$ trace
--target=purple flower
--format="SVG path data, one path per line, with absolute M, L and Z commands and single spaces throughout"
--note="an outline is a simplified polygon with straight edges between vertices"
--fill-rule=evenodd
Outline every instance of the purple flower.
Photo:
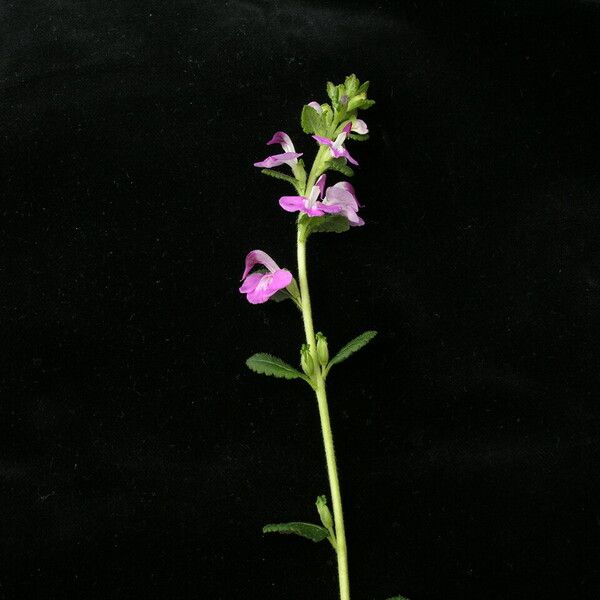
M 278 166 L 282 164 L 288 164 L 292 169 L 296 166 L 298 158 L 302 156 L 302 153 L 297 153 L 293 144 L 289 136 L 284 132 L 279 131 L 275 133 L 271 140 L 266 145 L 280 144 L 284 152 L 279 154 L 271 155 L 262 161 L 254 163 L 254 166 L 259 167 L 270 168 Z
M 325 196 L 322 202 L 323 206 L 335 207 L 339 208 L 338 213 L 343 215 L 348 219 L 350 226 L 360 226 L 364 225 L 364 220 L 357 215 L 360 205 L 357 200 L 354 188 L 350 183 L 343 181 L 335 184 L 327 189 Z
M 325 186 L 326 177 L 323 173 L 319 178 L 313 187 L 309 196 L 284 196 L 280 198 L 279 203 L 282 208 L 289 212 L 302 212 L 311 217 L 322 216 L 328 213 L 335 213 L 343 211 L 342 207 L 332 204 L 326 205 L 318 199 L 323 198 Z
M 311 217 L 329 214 L 341 214 L 347 218 L 351 226 L 359 226 L 364 225 L 364 220 L 357 215 L 360 205 L 357 200 L 354 188 L 349 182 L 340 182 L 330 187 L 325 190 L 326 175 L 324 174 L 319 177 L 308 198 L 303 196 L 287 196 L 281 197 L 279 202 L 281 207 L 288 212 L 303 212 Z
M 321 136 L 315 135 L 312 136 L 319 144 L 328 146 L 330 150 L 332 157 L 336 158 L 343 157 L 347 159 L 351 163 L 358 166 L 358 162 L 350 155 L 348 151 L 343 145 L 348 135 L 352 128 L 352 123 L 348 122 L 340 134 L 336 137 L 335 141 Z
M 252 304 L 257 304 L 266 302 L 270 297 L 280 290 L 286 287 L 291 283 L 293 278 L 291 273 L 285 269 L 281 269 L 273 259 L 267 254 L 260 250 L 253 250 L 246 256 L 245 263 L 245 269 L 242 277 L 243 283 L 239 290 L 242 293 L 247 295 L 247 300 Z M 252 268 L 257 264 L 261 264 L 268 269 L 267 273 L 256 272 L 249 275 Z

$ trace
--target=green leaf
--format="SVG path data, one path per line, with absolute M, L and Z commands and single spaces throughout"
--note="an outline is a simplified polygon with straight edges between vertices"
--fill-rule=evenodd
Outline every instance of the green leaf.
M 375 101 L 370 99 L 363 99 L 355 108 L 363 110 L 366 110 L 375 104 Z
M 353 97 L 357 92 L 360 83 L 356 75 L 352 74 L 345 78 L 344 85 L 346 93 L 349 97 Z
M 399 595 L 386 599 L 389 600 L 410 600 L 404 596 L 400 595 Z
M 349 177 L 354 176 L 354 171 L 348 166 L 345 158 L 340 157 L 338 158 L 331 158 L 326 164 L 326 168 L 332 170 L 337 171 Z
M 337 103 L 338 97 L 338 89 L 336 85 L 329 81 L 327 83 L 327 93 L 332 102 Z
M 263 533 L 268 533 L 273 532 L 285 534 L 294 534 L 309 539 L 314 542 L 319 542 L 329 538 L 329 531 L 323 527 L 314 524 L 301 522 L 289 522 L 291 523 L 270 524 L 266 525 L 262 528 Z
M 277 357 L 271 355 L 266 353 L 257 353 L 247 359 L 246 364 L 248 368 L 257 373 L 277 377 L 277 378 L 294 379 L 300 378 L 307 380 L 305 376 L 293 367 Z
M 367 331 L 352 340 L 343 347 L 340 350 L 330 361 L 327 367 L 327 372 L 332 365 L 341 363 L 366 345 L 377 335 L 377 331 Z
M 308 234 L 317 233 L 327 233 L 325 232 L 341 233 L 347 231 L 350 227 L 349 223 L 347 218 L 341 215 L 332 214 L 319 217 L 312 217 L 308 223 L 307 230 Z
M 295 178 L 275 170 L 265 168 L 260 170 L 264 174 L 280 180 L 286 181 L 294 186 L 297 191 L 299 183 Z
M 324 124 L 323 115 L 318 113 L 313 107 L 304 104 L 301 115 L 301 125 L 304 132 L 308 134 L 324 135 Z

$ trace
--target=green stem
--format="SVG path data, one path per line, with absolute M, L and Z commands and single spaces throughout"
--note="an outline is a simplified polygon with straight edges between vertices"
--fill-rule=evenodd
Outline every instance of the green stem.
M 308 282 L 306 260 L 306 237 L 303 224 L 298 224 L 298 230 L 297 249 L 298 273 L 301 298 L 301 308 L 307 345 L 309 346 L 315 370 L 313 377 L 318 405 L 328 473 L 335 528 L 340 600 L 350 600 L 348 565 L 346 541 L 340 488 L 329 413 L 325 384 L 319 363 L 316 350 L 316 344 Z M 313 174 L 320 158 L 318 154 L 308 179 L 307 188 L 313 184 L 315 178 Z

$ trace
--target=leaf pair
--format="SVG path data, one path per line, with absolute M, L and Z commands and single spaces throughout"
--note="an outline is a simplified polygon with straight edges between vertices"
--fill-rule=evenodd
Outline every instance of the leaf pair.
M 257 373 L 284 379 L 303 379 L 312 386 L 312 380 L 301 372 L 281 359 L 272 355 L 265 353 L 256 353 L 246 360 L 246 364 L 249 369 Z M 323 371 L 323 377 L 326 377 L 331 367 L 344 361 L 367 344 L 377 335 L 377 331 L 367 331 L 352 340 L 343 347 L 338 352 L 329 362 Z

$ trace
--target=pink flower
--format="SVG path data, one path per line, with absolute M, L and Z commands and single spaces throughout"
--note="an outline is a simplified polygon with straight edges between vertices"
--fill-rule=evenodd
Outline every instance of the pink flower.
M 330 150 L 332 157 L 336 158 L 343 157 L 347 159 L 351 163 L 358 166 L 358 162 L 350 155 L 348 151 L 343 145 L 348 135 L 352 128 L 352 123 L 348 122 L 340 134 L 336 137 L 335 141 L 321 136 L 315 135 L 312 136 L 319 144 L 328 146 Z
M 335 184 L 327 189 L 325 196 L 322 202 L 323 206 L 336 207 L 339 209 L 338 213 L 345 216 L 348 220 L 351 226 L 360 226 L 364 225 L 364 220 L 357 215 L 360 205 L 357 200 L 354 188 L 350 183 L 343 181 Z
M 325 205 L 324 202 L 320 202 L 318 198 L 323 198 L 326 178 L 323 173 L 319 178 L 313 187 L 309 196 L 284 196 L 280 198 L 279 203 L 282 208 L 289 212 L 302 212 L 311 217 L 318 216 L 322 216 L 328 213 L 335 213 L 339 212 L 343 209 L 335 205 Z
M 272 155 L 261 161 L 253 164 L 257 167 L 270 168 L 278 166 L 282 164 L 287 164 L 293 169 L 298 162 L 297 159 L 302 156 L 302 153 L 297 153 L 290 137 L 284 132 L 279 131 L 275 133 L 271 140 L 266 145 L 280 144 L 285 152 L 278 154 Z
M 287 196 L 281 197 L 279 202 L 281 207 L 288 212 L 303 212 L 312 217 L 328 214 L 341 214 L 347 218 L 351 226 L 359 226 L 364 225 L 364 220 L 357 215 L 359 206 L 353 186 L 348 182 L 340 182 L 330 187 L 325 190 L 326 175 L 324 174 L 319 177 L 308 198 L 303 196 Z
M 291 283 L 293 278 L 291 273 L 285 269 L 281 269 L 273 259 L 267 254 L 260 250 L 253 250 L 246 256 L 245 263 L 245 269 L 242 277 L 243 283 L 239 290 L 242 293 L 247 295 L 247 300 L 252 304 L 257 304 L 266 302 L 270 297 L 280 290 L 286 287 Z M 267 273 L 256 272 L 249 275 L 252 268 L 257 264 L 261 264 L 268 269 Z

